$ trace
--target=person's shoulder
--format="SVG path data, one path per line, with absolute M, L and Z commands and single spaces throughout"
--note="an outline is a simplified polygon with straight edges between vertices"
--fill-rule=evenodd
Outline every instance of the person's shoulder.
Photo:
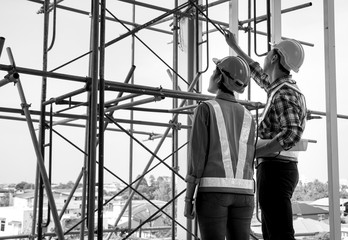
M 203 101 L 199 102 L 195 110 L 198 111 L 209 111 L 209 100 L 207 101 Z

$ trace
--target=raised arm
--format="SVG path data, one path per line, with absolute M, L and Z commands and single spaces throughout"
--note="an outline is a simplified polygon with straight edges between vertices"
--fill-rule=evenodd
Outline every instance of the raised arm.
M 241 49 L 236 40 L 235 35 L 228 30 L 225 30 L 225 39 L 227 43 L 240 57 L 244 58 L 249 65 L 255 61 L 252 59 Z

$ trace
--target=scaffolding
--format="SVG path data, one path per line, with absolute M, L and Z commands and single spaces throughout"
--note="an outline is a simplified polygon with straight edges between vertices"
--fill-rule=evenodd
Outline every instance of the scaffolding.
M 185 149 L 190 128 L 192 111 L 199 101 L 209 100 L 213 96 L 202 94 L 202 74 L 207 71 L 209 64 L 209 34 L 228 28 L 238 35 L 238 31 L 245 31 L 248 35 L 248 49 L 250 54 L 252 36 L 254 39 L 254 51 L 257 56 L 265 55 L 258 52 L 257 35 L 265 35 L 268 43 L 281 39 L 280 14 L 312 6 L 308 3 L 281 11 L 279 1 L 267 0 L 267 14 L 256 17 L 256 0 L 253 4 L 249 0 L 248 19 L 241 22 L 238 17 L 238 0 L 198 1 L 173 1 L 173 8 L 167 8 L 131 0 L 117 0 L 132 7 L 133 11 L 132 22 L 122 20 L 107 7 L 105 0 L 91 0 L 91 7 L 90 11 L 64 6 L 64 0 L 45 1 L 35 0 L 27 0 L 42 5 L 39 12 L 44 15 L 43 57 L 43 70 L 30 69 L 17 66 L 10 47 L 6 49 L 11 65 L 0 65 L 0 70 L 8 73 L 0 83 L 0 87 L 12 82 L 17 86 L 21 101 L 22 109 L 1 108 L 4 113 L 24 114 L 26 118 L 1 116 L 1 118 L 17 121 L 27 121 L 38 163 L 36 178 L 32 231 L 30 235 L 16 236 L 6 236 L 6 239 L 17 238 L 42 239 L 44 237 L 63 239 L 72 234 L 79 235 L 81 239 L 110 239 L 122 231 L 125 240 L 160 213 L 171 219 L 171 239 L 178 239 L 178 232 L 187 239 L 198 238 L 195 223 L 179 217 L 180 201 L 185 190 L 184 186 L 185 180 L 179 170 L 186 169 L 179 161 L 179 154 Z M 338 239 L 340 235 L 337 212 L 340 208 L 337 204 L 338 183 L 337 154 L 337 127 L 335 122 L 337 117 L 347 118 L 337 113 L 333 98 L 335 85 L 334 61 L 333 16 L 333 3 L 325 1 L 325 21 L 328 31 L 325 35 L 327 59 L 327 96 L 328 112 L 309 111 L 310 117 L 327 116 L 330 136 L 329 156 L 330 172 L 329 177 L 331 202 L 330 207 L 330 226 L 332 239 Z M 90 16 L 90 50 L 52 70 L 48 70 L 49 51 L 54 49 L 55 32 L 57 20 L 57 9 Z M 83 164 L 64 208 L 58 213 L 52 193 L 51 184 L 53 135 L 58 135 L 82 154 Z M 136 40 L 168 68 L 167 72 L 172 82 L 172 89 L 134 83 L 135 61 L 135 49 L 134 44 Z M 129 180 L 122 179 L 104 164 L 104 153 L 106 142 L 105 133 L 109 131 L 122 133 L 129 137 Z M 158 206 L 141 193 L 138 189 L 142 181 L 151 171 L 160 166 L 164 166 L 171 174 L 172 199 L 162 206 Z M 106 49 L 126 38 L 132 38 L 131 66 L 123 82 L 105 79 L 105 71 L 107 70 Z M 156 210 L 149 218 L 136 228 L 129 225 L 126 232 L 117 226 L 126 209 L 131 223 L 132 200 L 136 193 L 148 201 Z M 172 36 L 172 65 L 168 63 L 137 35 L 144 30 L 152 31 Z M 42 77 L 40 111 L 30 111 L 20 79 L 21 74 Z M 62 230 L 61 219 L 79 183 L 83 183 L 81 218 L 73 227 L 66 231 Z M 104 229 L 103 224 L 103 208 L 111 201 L 125 191 L 129 191 L 129 197 L 111 229 Z M 47 99 L 48 81 L 53 79 L 78 83 L 84 86 Z M 103 186 L 105 171 L 127 186 L 110 199 L 104 199 L 103 188 L 99 187 L 96 192 L 96 186 Z M 54 126 L 79 127 L 85 130 L 84 150 L 56 130 Z M 140 176 L 134 179 L 132 171 L 134 144 L 151 155 Z M 56 72 L 61 68 L 88 57 L 88 77 Z M 229 23 L 210 19 L 208 12 L 209 8 L 229 2 Z M 135 6 L 160 12 L 161 14 L 141 24 L 135 23 Z M 135 112 L 170 115 L 169 122 L 137 120 L 133 117 Z M 112 40 L 106 41 L 106 25 L 108 21 L 115 22 L 124 28 L 125 32 Z M 48 222 L 51 215 L 55 228 L 55 233 L 43 232 L 48 223 L 43 221 L 44 198 L 46 194 L 49 202 Z M 251 89 L 248 88 L 248 100 L 238 101 L 252 111 L 257 111 L 265 105 L 251 101 Z M 135 136 L 139 134 L 148 136 L 150 140 L 159 139 L 156 147 L 153 151 Z M 165 159 L 158 155 L 166 139 L 171 139 L 171 152 Z M 134 125 L 154 126 L 164 128 L 162 133 L 135 130 Z M 172 107 L 159 108 L 156 104 L 165 99 L 172 99 Z M 129 119 L 114 117 L 118 110 L 130 111 Z M 256 23 L 267 21 L 267 33 L 258 31 Z M 187 48 L 183 57 L 179 52 L 181 41 L 185 41 Z M 170 22 L 171 30 L 160 28 L 159 24 Z M 33 122 L 39 122 L 38 137 L 36 137 Z M 0 57 L 6 39 L 0 38 Z M 86 113 L 69 113 L 82 107 Z M 53 29 L 50 30 L 49 17 L 53 18 Z M 86 97 L 84 101 L 74 99 L 82 95 Z M 53 31 L 52 40 L 49 44 L 49 32 Z M 184 137 L 178 135 L 182 130 L 186 130 Z M 66 106 L 55 111 L 54 106 Z M 303 45 L 312 46 L 314 45 L 301 41 Z M 186 88 L 179 87 L 180 83 L 184 83 Z M 129 129 L 124 128 L 123 124 L 129 124 Z M 169 205 L 171 212 L 164 211 Z M 78 225 L 81 231 L 74 231 Z M 49 156 L 44 155 L 48 148 Z M 182 125 L 181 119 L 188 123 Z M 30 116 L 38 116 L 34 120 Z M 111 97 L 105 95 L 111 92 Z M 166 163 L 169 158 L 172 163 Z M 267 44 L 268 51 L 271 44 Z

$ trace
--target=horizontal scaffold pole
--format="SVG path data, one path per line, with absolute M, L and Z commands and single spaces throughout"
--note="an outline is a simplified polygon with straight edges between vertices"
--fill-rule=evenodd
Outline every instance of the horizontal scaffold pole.
M 138 85 L 125 83 L 115 82 L 106 79 L 105 84 L 105 90 L 125 92 L 132 93 L 173 98 L 186 99 L 201 101 L 209 100 L 215 97 L 212 95 L 207 95 L 198 93 L 179 91 L 175 90 L 165 89 L 161 87 L 153 87 L 142 85 Z M 39 76 L 44 76 L 64 80 L 68 80 L 86 83 L 89 82 L 90 78 L 52 72 L 49 72 L 31 69 L 19 67 L 16 67 L 16 72 L 25 74 L 29 74 Z M 257 102 L 246 101 L 240 100 L 236 100 L 241 104 L 252 109 L 259 108 L 263 106 L 261 103 Z M 8 71 L 12 71 L 12 66 L 0 64 L 0 70 Z
M 57 8 L 72 12 L 88 16 L 90 16 L 90 12 L 81 10 L 79 9 L 69 7 L 62 5 L 56 5 Z M 166 31 L 162 29 L 150 27 L 146 28 L 149 30 L 150 30 L 163 33 L 172 35 L 172 32 L 170 31 Z M 123 20 L 122 21 L 123 23 L 136 27 L 142 25 L 140 24 L 139 24 Z M 41 0 L 28 0 L 28 1 L 37 3 L 42 4 L 45 2 Z M 116 20 L 110 17 L 105 17 L 106 20 L 116 22 Z
M 51 72 L 44 71 L 40 70 L 25 68 L 20 67 L 16 67 L 16 72 L 24 74 L 34 75 L 37 76 L 54 78 L 64 80 L 80 82 L 86 83 L 89 82 L 90 77 L 83 77 L 66 74 Z M 13 67 L 10 65 L 6 65 L 0 64 L 0 70 L 7 71 L 13 71 Z
M 282 14 L 297 10 L 308 7 L 312 6 L 312 3 L 311 2 L 303 4 L 293 7 L 282 10 L 281 11 Z M 258 23 L 263 21 L 267 20 L 267 15 L 263 15 L 258 17 L 257 16 L 256 20 Z M 242 21 L 240 21 L 239 24 L 244 25 L 242 24 L 253 22 L 254 20 L 254 18 L 252 18 Z
M 173 98 L 185 99 L 201 101 L 209 100 L 215 97 L 212 95 L 207 95 L 198 93 L 179 91 L 169 89 L 165 89 L 160 87 L 153 87 L 141 85 L 130 84 L 118 83 L 120 82 L 105 81 L 105 90 L 117 91 L 133 93 L 138 93 L 148 95 L 159 96 Z M 259 108 L 263 106 L 260 102 L 254 102 L 243 100 L 236 100 L 241 104 L 251 108 Z

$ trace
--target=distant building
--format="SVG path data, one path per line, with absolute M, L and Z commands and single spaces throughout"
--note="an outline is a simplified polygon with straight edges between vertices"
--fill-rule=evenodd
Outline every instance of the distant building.
M 11 206 L 13 203 L 13 193 L 14 191 L 10 189 L 0 189 L 0 207 L 9 206 Z
M 30 233 L 31 226 L 32 220 L 32 209 L 30 208 L 24 208 L 22 207 L 20 208 L 12 206 L 8 206 L 10 207 L 0 207 L 0 219 L 1 223 L 0 228 L 0 236 L 4 236 L 17 235 L 27 232 L 28 233 Z
M 0 236 L 11 236 L 31 234 L 33 218 L 33 211 L 35 196 L 35 190 L 26 190 L 20 192 L 12 193 L 12 206 L 0 207 Z M 80 187 L 72 194 L 70 189 L 61 189 L 53 188 L 52 193 L 59 216 L 63 208 L 65 210 L 60 222 L 64 231 L 71 230 L 71 227 L 74 227 L 74 231 L 78 231 L 80 227 L 75 225 L 81 221 L 81 213 L 83 193 Z M 125 206 L 126 201 L 120 196 L 114 197 L 104 196 L 103 225 L 104 229 L 112 229 L 118 218 L 117 228 L 127 228 L 129 218 L 128 209 L 119 220 L 119 216 Z M 133 209 L 131 218 L 132 228 L 136 227 L 158 209 L 152 205 L 164 206 L 167 202 L 156 200 L 151 204 L 144 200 L 132 200 Z M 168 207 L 164 210 L 168 213 L 164 214 L 162 212 L 156 213 L 152 220 L 140 228 L 139 235 L 147 233 L 149 236 L 153 234 L 153 231 L 169 231 L 170 227 L 170 222 L 168 218 L 172 208 Z M 44 196 L 43 218 L 43 222 L 46 223 L 48 216 L 48 201 L 47 196 Z M 43 233 L 48 232 L 54 232 L 55 227 L 52 215 L 49 225 L 43 229 Z M 112 191 L 119 191 L 121 185 L 115 184 L 111 184 L 104 188 L 105 192 Z M 94 200 L 98 201 L 98 195 L 97 193 Z M 94 216 L 97 217 L 97 212 Z M 69 197 L 70 200 L 68 204 Z
M 24 234 L 31 234 L 31 226 L 33 218 L 34 196 L 34 190 L 28 190 L 13 194 L 12 202 L 11 206 L 0 207 L 0 236 L 6 236 Z M 69 195 L 63 193 L 57 192 L 53 192 L 53 194 L 58 211 L 62 210 Z M 65 212 L 69 214 L 69 213 L 73 213 L 80 212 L 81 202 L 80 200 L 78 201 L 71 201 L 68 208 Z M 48 201 L 45 196 L 44 201 L 43 216 L 45 222 L 47 218 Z
M 297 202 L 292 202 L 292 208 L 294 219 L 298 218 L 296 217 L 308 218 L 321 221 L 325 219 L 328 219 L 329 215 L 329 211 L 320 207 L 318 207 L 306 202 L 299 202 L 295 201 Z
M 320 199 L 319 199 L 310 203 L 313 206 L 319 207 L 324 209 L 328 211 L 329 209 L 329 198 L 322 198 Z M 340 205 L 341 215 L 348 215 L 348 199 L 342 199 L 341 197 L 340 201 Z

